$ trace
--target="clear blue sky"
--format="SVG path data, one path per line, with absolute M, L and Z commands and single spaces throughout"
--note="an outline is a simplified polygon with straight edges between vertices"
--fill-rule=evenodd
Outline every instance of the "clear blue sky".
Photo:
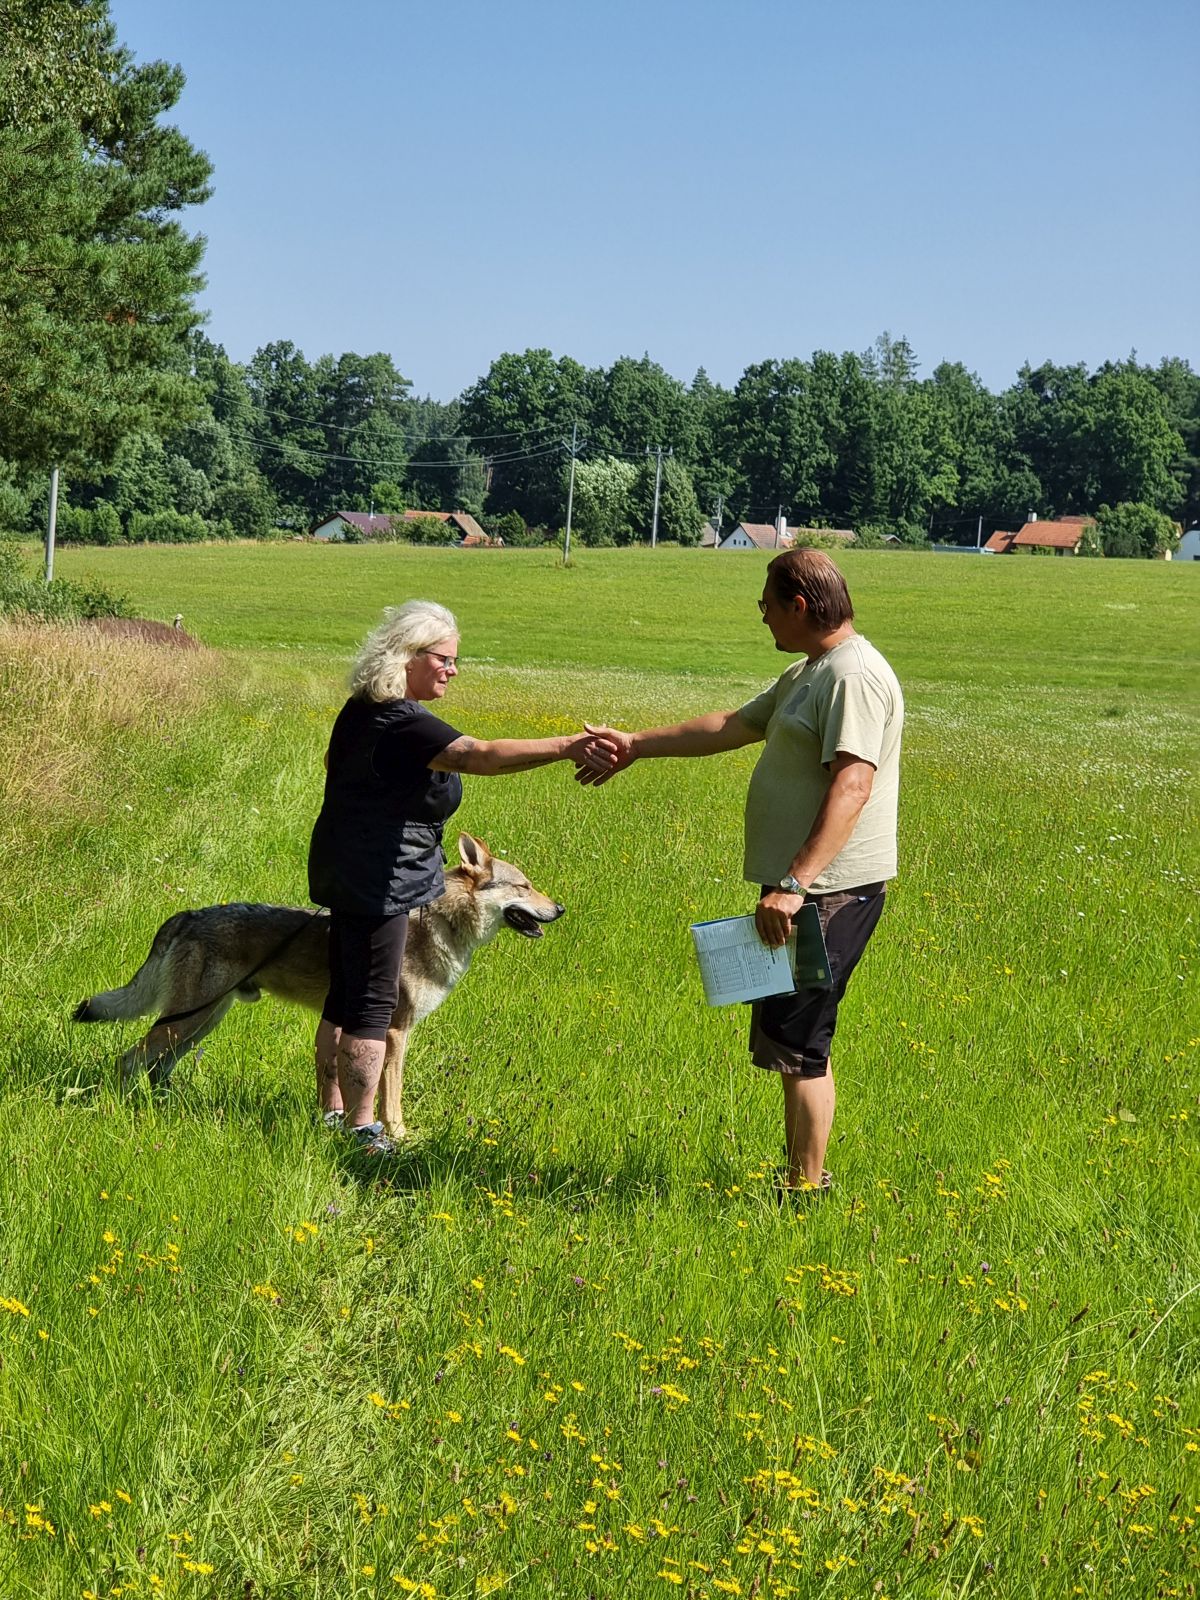
M 1020 363 L 1182 355 L 1200 367 L 1196 75 L 1200 60 L 1200 9 L 1186 0 L 906 0 L 641 0 L 504 0 L 340 0 L 111 0 L 120 37 L 140 58 L 178 61 L 189 78 L 175 120 L 215 163 L 215 197 L 190 219 L 207 237 L 209 332 L 240 360 L 271 339 L 290 338 L 307 353 L 387 350 L 418 392 L 449 400 L 505 351 L 541 345 L 594 366 L 645 352 L 687 381 L 699 365 L 728 385 L 755 359 L 866 347 L 883 328 L 910 338 L 926 373 L 941 359 L 960 359 L 994 389 L 1009 385 Z

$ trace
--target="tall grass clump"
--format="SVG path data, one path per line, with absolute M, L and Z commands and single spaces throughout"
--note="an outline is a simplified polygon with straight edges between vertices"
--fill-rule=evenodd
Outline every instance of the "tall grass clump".
M 5 769 L 5 804 L 0 832 L 0 848 L 17 851 L 43 829 L 68 830 L 105 812 L 123 765 L 141 760 L 144 740 L 167 741 L 211 696 L 218 660 L 206 652 L 185 652 L 111 637 L 86 624 L 34 620 L 27 615 L 0 619 L 0 700 L 5 708 L 0 724 L 0 759 Z

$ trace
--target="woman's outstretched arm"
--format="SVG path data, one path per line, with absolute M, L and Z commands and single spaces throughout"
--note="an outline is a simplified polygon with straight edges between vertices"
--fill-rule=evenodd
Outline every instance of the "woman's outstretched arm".
M 617 760 L 617 745 L 603 735 L 588 730 L 578 734 L 558 736 L 544 739 L 515 739 L 477 740 L 465 735 L 454 740 L 428 763 L 431 770 L 489 776 L 525 771 L 561 760 L 572 760 L 578 768 L 584 763 L 584 750 L 590 751 L 588 759 L 599 763 L 601 771 L 606 760 L 610 766 Z

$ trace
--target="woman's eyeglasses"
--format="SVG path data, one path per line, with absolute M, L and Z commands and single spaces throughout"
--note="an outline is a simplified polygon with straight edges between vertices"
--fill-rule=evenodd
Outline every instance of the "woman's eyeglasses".
M 417 652 L 428 656 L 440 665 L 441 669 L 449 671 L 457 667 L 457 657 L 444 655 L 430 650 L 424 649 Z

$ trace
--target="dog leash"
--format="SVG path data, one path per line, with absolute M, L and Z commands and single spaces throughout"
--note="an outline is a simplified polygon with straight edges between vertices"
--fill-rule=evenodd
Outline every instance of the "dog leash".
M 253 977 L 287 948 L 299 934 L 305 930 L 315 918 L 321 915 L 327 908 L 318 906 L 305 920 L 290 932 L 245 975 L 225 990 L 193 1008 L 157 1018 L 154 1026 L 164 1026 L 185 1020 L 198 1014 L 249 982 Z

